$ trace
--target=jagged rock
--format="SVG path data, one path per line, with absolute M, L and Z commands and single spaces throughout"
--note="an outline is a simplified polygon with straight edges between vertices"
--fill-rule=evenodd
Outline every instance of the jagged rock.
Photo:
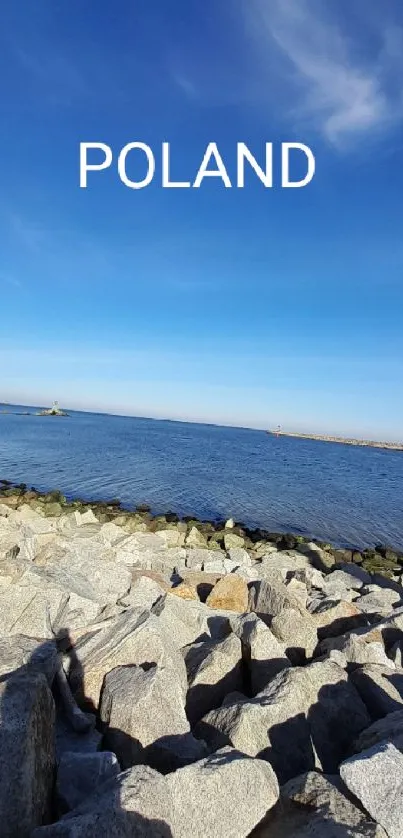
M 308 597 L 308 592 L 307 588 L 306 583 L 294 577 L 293 576 L 290 580 L 286 581 L 286 585 L 291 594 L 297 598 L 304 609 L 306 608 Z
M 166 594 L 166 589 L 153 579 L 146 575 L 142 575 L 135 579 L 129 593 L 122 598 L 122 603 L 126 606 L 151 610 L 157 601 Z
M 284 645 L 279 642 L 272 632 L 255 614 L 251 613 L 236 617 L 231 622 L 232 630 L 241 641 L 244 670 L 248 673 L 250 694 L 255 695 L 262 690 L 272 678 L 285 668 L 289 668 L 291 664 L 285 653 Z
M 203 566 L 204 569 L 207 573 L 224 575 L 232 573 L 239 570 L 239 566 L 237 562 L 233 561 L 217 551 L 215 551 L 216 556 L 212 559 L 204 561 Z
M 174 801 L 174 816 L 173 837 L 178 838 L 218 838 L 246 838 L 263 817 L 275 804 L 279 795 L 278 784 L 274 773 L 268 764 L 260 760 L 253 760 L 241 753 L 230 748 L 225 748 L 188 767 L 181 769 L 168 777 L 167 782 Z
M 375 722 L 363 731 L 355 741 L 352 747 L 351 752 L 355 754 L 386 741 L 392 742 L 398 750 L 403 751 L 403 709 L 389 714 Z
M 42 641 L 23 635 L 16 635 L 6 638 L 0 638 L 0 678 L 5 675 L 10 675 L 17 672 L 42 673 L 46 678 L 49 686 L 51 686 L 59 664 L 57 648 L 54 640 L 47 639 Z
M 0 682 L 0 797 L 1 831 L 2 838 L 29 838 L 34 827 L 49 821 L 51 813 L 51 800 L 55 754 L 54 747 L 54 703 L 45 676 L 39 673 L 24 672 L 17 675 L 6 677 Z
M 226 532 L 224 536 L 224 543 L 225 549 L 228 553 L 232 549 L 240 548 L 244 548 L 244 538 L 232 532 Z
M 280 575 L 281 578 L 284 582 L 290 574 L 294 574 L 298 571 L 313 571 L 311 564 L 308 558 L 296 551 L 279 551 L 275 549 L 268 553 L 264 553 L 261 558 L 261 573 L 260 578 L 264 579 L 269 576 L 274 572 Z M 316 573 L 320 571 L 314 571 Z
M 186 701 L 186 710 L 187 716 L 192 726 L 211 710 L 219 706 L 227 694 L 235 690 L 241 690 L 243 685 L 242 674 L 242 656 L 241 641 L 233 633 L 224 639 L 219 641 L 212 640 L 193 644 L 184 648 L 183 653 L 187 671 L 188 683 L 188 689 Z
M 146 671 L 137 666 L 118 667 L 106 675 L 101 699 L 100 716 L 105 728 L 104 739 L 107 747 L 116 753 L 123 768 L 127 768 L 139 763 L 147 764 L 164 773 L 171 771 L 188 763 L 193 743 L 193 762 L 203 755 L 201 743 L 193 739 L 185 712 L 183 693 L 171 670 L 152 664 Z M 183 742 L 183 754 L 181 747 Z
M 192 527 L 190 531 L 185 540 L 186 545 L 190 547 L 207 547 L 207 539 L 196 527 Z
M 373 747 L 347 760 L 340 767 L 340 775 L 350 791 L 362 804 L 369 813 L 386 831 L 389 838 L 401 838 L 403 831 L 403 754 L 395 748 L 394 744 L 387 743 Z
M 347 796 L 347 790 L 338 775 L 323 775 L 312 771 L 291 780 L 282 787 L 280 801 L 256 829 L 252 834 L 253 838 L 356 838 L 360 836 L 367 838 L 387 838 L 384 829 L 375 822 Z
M 294 608 L 285 608 L 271 620 L 271 630 L 277 639 L 283 643 L 285 647 L 287 656 L 294 665 L 302 664 L 308 658 L 312 657 L 318 641 L 317 630 L 316 623 L 308 613 Z
M 326 595 L 326 596 L 341 599 L 345 599 L 345 595 L 350 591 L 357 592 L 363 588 L 363 582 L 355 576 L 343 570 L 334 570 L 325 577 L 323 589 Z
M 131 586 L 132 577 L 129 569 L 124 566 L 112 561 L 101 559 L 98 555 L 93 557 L 82 555 L 78 552 L 66 551 L 61 550 L 60 557 L 52 566 L 48 560 L 44 566 L 32 568 L 29 573 L 38 575 L 42 581 L 42 585 L 46 584 L 56 586 L 60 589 L 100 604 L 114 603 L 126 595 Z M 51 554 L 53 561 L 55 556 Z
M 388 616 L 393 609 L 393 606 L 398 604 L 401 600 L 401 596 L 392 590 L 377 588 L 376 590 L 372 590 L 354 600 L 355 606 L 365 613 L 369 614 L 373 614 L 381 616 Z M 371 586 L 372 588 L 376 586 Z
M 381 665 L 373 664 L 367 664 L 354 670 L 351 674 L 350 677 L 366 706 L 373 720 L 378 719 L 403 707 L 403 673 L 396 672 L 396 670 Z
M 228 549 L 229 559 L 236 564 L 241 567 L 252 567 L 253 561 L 246 549 L 239 547 L 233 547 Z
M 351 630 L 368 624 L 366 616 L 362 614 L 355 604 L 343 601 L 335 603 L 328 600 L 324 600 L 317 607 L 312 615 L 316 622 L 319 641 L 328 637 L 335 637 L 345 633 Z
M 190 600 L 184 600 L 167 594 L 164 599 L 157 603 L 153 610 L 157 614 L 161 630 L 167 634 L 178 649 L 202 639 L 220 639 L 228 635 L 230 628 L 230 622 L 231 612 L 214 612 L 205 604 Z
M 332 555 L 320 547 L 314 542 L 309 542 L 299 544 L 299 551 L 308 557 L 313 567 L 322 572 L 326 573 L 334 567 L 335 559 Z
M 109 672 L 117 666 L 138 665 L 156 663 L 173 670 L 175 676 L 182 688 L 184 695 L 186 691 L 186 670 L 182 656 L 173 643 L 156 616 L 140 609 L 131 608 L 98 630 L 90 632 L 79 640 L 74 647 L 73 653 L 65 656 L 65 666 L 72 689 L 78 700 L 97 707 L 104 677 Z
M 207 598 L 206 603 L 210 608 L 220 609 L 244 613 L 248 610 L 248 589 L 245 581 L 235 574 L 229 574 L 218 581 L 217 583 Z
M 108 838 L 175 838 L 171 828 L 174 818 L 172 794 L 165 778 L 149 767 L 141 765 L 128 770 L 109 780 L 74 810 L 66 815 L 57 823 L 37 829 L 32 834 L 32 838 L 98 838 L 102 835 Z
M 120 766 L 114 753 L 105 751 L 90 753 L 64 753 L 59 762 L 57 772 L 56 791 L 59 814 L 64 814 L 80 805 L 88 797 L 92 794 L 106 781 L 120 773 Z
M 386 655 L 383 644 L 378 642 L 367 643 L 357 635 L 351 634 L 333 638 L 329 638 L 321 642 L 318 649 L 318 655 L 324 655 L 328 654 L 333 650 L 339 651 L 345 656 L 346 663 L 355 664 L 379 664 L 391 667 L 392 663 Z
M 52 631 L 49 625 L 57 622 L 58 615 L 68 602 L 69 595 L 57 587 L 49 585 L 43 590 L 18 583 L 4 589 L 0 589 L 0 633 L 2 637 L 22 634 L 33 637 L 52 637 Z
M 205 547 L 203 548 L 194 547 L 186 550 L 186 567 L 191 570 L 200 571 L 211 563 L 219 562 L 221 558 L 225 559 L 225 553 L 217 550 L 210 550 Z
M 365 570 L 361 567 L 353 562 L 339 562 L 336 566 L 337 570 L 340 570 L 359 581 L 366 586 L 371 585 L 372 579 L 371 575 Z
M 235 701 L 207 714 L 195 729 L 195 734 L 205 740 L 213 749 L 229 744 L 247 754 L 268 760 L 272 765 L 281 784 L 302 772 L 315 768 L 315 762 L 326 772 L 332 773 L 336 772 L 341 759 L 346 755 L 350 742 L 369 724 L 370 719 L 363 703 L 353 686 L 349 683 L 345 671 L 332 662 L 326 661 L 299 668 L 287 669 L 278 674 L 255 698 L 242 702 Z
M 286 585 L 272 578 L 270 581 L 264 580 L 257 582 L 252 582 L 250 586 L 249 597 L 249 606 L 250 610 L 255 612 L 269 627 L 273 618 L 279 615 L 286 609 L 292 609 L 297 612 L 302 613 L 306 613 L 298 599 L 288 590 Z

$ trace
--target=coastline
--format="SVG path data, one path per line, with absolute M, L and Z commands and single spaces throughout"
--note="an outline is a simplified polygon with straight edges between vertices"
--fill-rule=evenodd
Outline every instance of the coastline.
M 374 448 L 397 451 L 403 451 L 403 443 L 397 442 L 384 442 L 351 438 L 336 437 L 327 435 L 313 434 L 270 430 L 265 432 L 270 436 L 283 437 L 287 437 L 325 442 L 329 442 L 353 446 Z
M 402 705 L 403 553 L 368 551 L 357 554 L 295 537 L 244 529 L 231 519 L 215 524 L 180 518 L 173 513 L 153 517 L 145 506 L 123 511 L 118 500 L 98 504 L 66 499 L 58 490 L 46 494 L 0 481 L 0 693 L 3 734 L 0 745 L 0 802 L 15 835 L 60 835 L 71 822 L 77 835 L 122 834 L 133 817 L 133 834 L 189 836 L 200 823 L 208 838 L 215 838 L 218 822 L 223 836 L 264 838 L 274 823 L 275 834 L 294 835 L 303 814 L 310 833 L 321 835 L 339 822 L 375 835 L 380 817 L 372 821 L 356 803 L 357 785 L 352 771 L 366 769 L 359 800 L 367 801 L 368 775 L 377 801 L 378 777 L 382 777 L 381 805 L 394 791 L 390 754 L 399 759 L 400 727 L 393 719 Z M 294 789 L 298 811 L 284 833 L 284 789 Z M 21 799 L 40 801 L 29 822 Z M 240 828 L 233 830 L 234 806 Z
M 102 524 L 111 522 L 128 529 L 130 533 L 140 532 L 155 533 L 166 528 L 175 529 L 188 537 L 193 531 L 194 545 L 212 550 L 221 550 L 229 533 L 233 536 L 234 546 L 248 550 L 258 558 L 268 547 L 283 551 L 296 550 L 304 554 L 317 550 L 320 555 L 320 564 L 328 569 L 341 563 L 354 563 L 372 574 L 378 574 L 391 578 L 399 578 L 403 571 L 403 550 L 390 545 L 380 544 L 362 548 L 332 544 L 319 539 L 290 532 L 275 532 L 262 528 L 251 528 L 240 522 L 220 520 L 201 520 L 192 516 L 181 516 L 173 511 L 153 515 L 148 504 L 140 504 L 130 509 L 124 506 L 118 498 L 106 500 L 92 500 L 66 497 L 58 490 L 43 492 L 23 484 L 15 484 L 8 480 L 0 479 L 0 504 L 4 503 L 14 509 L 26 505 L 48 517 L 57 517 L 73 512 L 84 514 L 91 510 Z

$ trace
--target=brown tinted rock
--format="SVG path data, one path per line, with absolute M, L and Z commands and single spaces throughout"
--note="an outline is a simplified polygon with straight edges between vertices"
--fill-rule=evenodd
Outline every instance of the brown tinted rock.
M 211 608 L 233 611 L 240 613 L 244 613 L 248 611 L 248 589 L 245 580 L 235 574 L 229 574 L 219 580 L 207 598 L 206 603 Z
M 180 598 L 187 600 L 194 600 L 199 601 L 198 593 L 195 587 L 188 582 L 182 582 L 177 586 L 170 588 L 169 593 Z

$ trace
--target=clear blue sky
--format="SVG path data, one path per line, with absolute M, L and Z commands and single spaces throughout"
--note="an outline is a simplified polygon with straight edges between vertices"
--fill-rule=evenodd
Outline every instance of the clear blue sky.
M 0 12 L 1 191 L 0 196 L 0 399 L 29 403 L 47 403 L 56 398 L 65 406 L 230 423 L 389 438 L 402 438 L 403 302 L 403 4 L 398 0 L 146 0 L 86 3 L 81 0 L 3 0 Z M 225 189 L 220 182 L 206 180 L 200 189 L 161 189 L 158 174 L 150 187 L 135 192 L 121 184 L 115 167 L 90 177 L 88 189 L 79 189 L 79 142 L 100 140 L 110 145 L 116 157 L 122 145 L 135 140 L 146 142 L 157 152 L 164 140 L 171 143 L 174 179 L 194 179 L 208 141 L 216 141 L 232 175 L 237 142 L 243 141 L 263 161 L 264 142 L 299 141 L 312 147 L 318 168 L 313 182 L 304 189 L 265 189 L 251 171 L 245 189 Z

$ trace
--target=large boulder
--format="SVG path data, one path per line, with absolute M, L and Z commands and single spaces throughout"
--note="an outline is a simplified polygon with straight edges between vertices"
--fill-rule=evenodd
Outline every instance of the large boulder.
M 364 705 L 354 687 L 349 683 L 345 671 L 329 660 L 300 668 L 286 669 L 278 674 L 254 699 L 228 701 L 221 707 L 208 713 L 195 729 L 195 734 L 205 740 L 213 749 L 229 744 L 247 754 L 268 760 L 272 765 L 281 783 L 318 765 L 327 773 L 335 773 L 340 762 L 347 754 L 350 743 L 371 721 Z
M 222 639 L 230 633 L 230 618 L 234 615 L 230 612 L 213 610 L 204 603 L 190 600 L 186 600 L 168 594 L 153 607 L 153 613 L 157 615 L 161 631 L 169 637 L 178 650 L 192 643 L 206 639 Z
M 403 672 L 398 672 L 390 667 L 376 664 L 368 664 L 355 668 L 350 677 L 367 708 L 373 720 L 379 719 L 388 714 L 403 708 Z
M 156 616 L 140 609 L 131 608 L 114 619 L 109 621 L 80 638 L 73 648 L 66 653 L 64 663 L 73 692 L 80 702 L 96 708 L 99 703 L 100 693 L 105 675 L 117 666 L 160 664 L 173 672 L 185 695 L 187 685 L 186 670 L 182 655 L 173 643 Z
M 278 616 L 286 609 L 291 609 L 300 613 L 305 611 L 301 605 L 299 600 L 287 589 L 287 586 L 273 576 L 270 580 L 265 579 L 250 583 L 249 604 L 250 610 L 255 612 L 269 627 L 274 617 Z
M 272 619 L 270 627 L 272 632 L 275 636 L 285 647 L 287 656 L 294 665 L 300 665 L 313 656 L 318 641 L 317 626 L 314 620 L 307 611 L 287 607 Z
M 204 754 L 203 745 L 192 737 L 184 706 L 183 692 L 172 670 L 152 664 L 145 670 L 137 666 L 118 667 L 107 674 L 105 678 L 100 709 L 100 715 L 105 731 L 104 739 L 106 746 L 116 753 L 123 769 L 140 763 L 147 764 L 163 773 L 166 773 L 201 758 Z
M 229 574 L 218 581 L 213 589 L 207 598 L 206 603 L 210 608 L 221 609 L 243 613 L 247 612 L 248 608 L 248 590 L 246 582 L 241 578 L 235 574 Z
M 16 675 L 5 676 L 0 683 L 0 797 L 1 835 L 5 838 L 29 838 L 34 827 L 49 822 L 51 814 L 51 801 L 55 755 L 54 730 L 54 702 L 45 675 L 38 672 L 23 671 Z
M 174 823 L 172 835 L 176 838 L 218 838 L 246 838 L 277 801 L 279 793 L 277 780 L 270 766 L 262 761 L 250 759 L 244 754 L 230 748 L 225 748 L 188 767 L 182 769 L 168 776 L 167 782 L 174 801 Z
M 312 771 L 294 778 L 282 787 L 280 801 L 269 813 L 252 834 L 254 838 L 356 838 L 360 836 L 367 838 L 387 838 L 386 831 L 374 821 L 352 800 L 338 775 L 325 775 Z
M 386 666 L 392 667 L 392 663 L 387 656 L 383 644 L 379 642 L 367 642 L 358 635 L 351 634 L 329 639 L 321 641 L 318 650 L 318 655 L 325 655 L 330 654 L 334 651 L 340 652 L 344 657 L 347 664 L 380 664 Z
M 403 830 L 403 755 L 392 743 L 385 743 L 373 747 L 345 761 L 340 768 L 340 773 L 343 780 L 352 794 L 357 798 L 369 813 L 386 831 L 389 838 L 401 838 Z
M 290 662 L 285 653 L 285 647 L 274 635 L 270 629 L 253 613 L 232 618 L 231 623 L 233 632 L 241 641 L 244 672 L 245 685 L 250 695 L 255 695 L 259 692 L 282 670 L 290 667 Z
M 235 690 L 241 690 L 243 686 L 242 671 L 242 654 L 241 641 L 233 633 L 219 642 L 211 640 L 193 644 L 184 648 L 183 653 L 186 666 L 188 682 L 188 690 L 186 700 L 186 710 L 187 716 L 192 726 L 204 716 L 210 710 L 219 706 L 227 694 Z
M 110 838 L 174 838 L 172 827 L 174 816 L 172 795 L 165 778 L 147 766 L 141 765 L 128 770 L 107 781 L 88 798 L 71 812 L 65 815 L 59 822 L 34 830 L 31 838 L 99 838 L 103 836 Z
M 106 781 L 120 773 L 120 766 L 114 753 L 103 751 L 104 752 L 83 753 L 65 752 L 60 759 L 57 772 L 56 791 L 58 810 L 61 815 L 76 808 L 92 794 Z
M 41 640 L 23 635 L 14 635 L 6 638 L 0 637 L 0 679 L 5 680 L 1 677 L 13 673 L 26 671 L 32 673 L 40 673 L 45 675 L 49 686 L 51 686 L 59 665 L 58 653 L 56 643 L 54 639 Z
M 355 754 L 373 747 L 375 745 L 388 741 L 394 744 L 397 749 L 403 751 L 403 709 L 389 714 L 373 723 L 361 733 L 352 746 L 351 752 Z

